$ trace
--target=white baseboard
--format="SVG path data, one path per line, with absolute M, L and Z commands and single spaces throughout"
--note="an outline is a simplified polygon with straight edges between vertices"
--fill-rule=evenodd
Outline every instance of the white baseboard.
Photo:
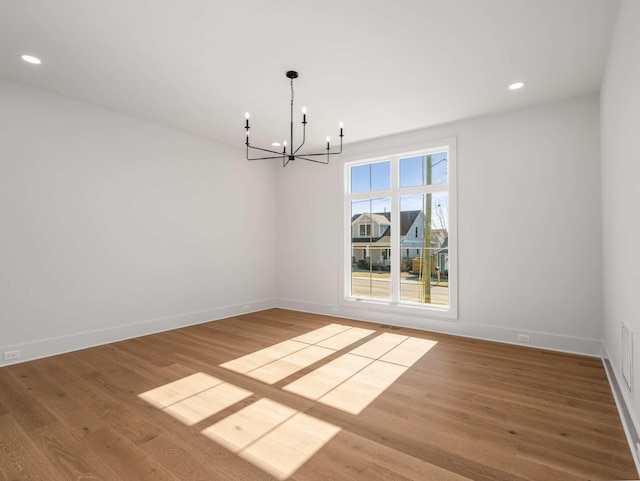
M 637 447 L 640 442 L 640 431 L 638 422 L 631 407 L 632 405 L 628 390 L 624 387 L 625 383 L 623 379 L 622 374 L 610 361 L 611 357 L 605 344 L 604 349 L 603 363 L 614 396 L 621 420 L 637 470 L 640 474 L 640 454 Z
M 423 314 L 419 316 L 404 315 L 341 305 L 335 306 L 288 299 L 278 298 L 277 307 L 287 309 L 376 323 L 393 325 L 440 333 L 517 345 L 525 347 L 533 347 L 568 353 L 584 355 L 601 358 L 603 351 L 603 340 L 566 336 L 557 334 L 468 323 L 454 320 L 431 319 L 425 318 Z M 528 334 L 530 338 L 530 343 L 517 343 L 517 334 Z
M 97 346 L 188 326 L 263 310 L 276 307 L 276 299 L 265 299 L 244 304 L 227 306 L 162 318 L 142 321 L 107 328 L 76 333 L 7 346 L 0 346 L 0 352 L 20 350 L 20 358 L 9 361 L 3 361 L 0 355 L 0 366 L 6 366 L 10 365 Z

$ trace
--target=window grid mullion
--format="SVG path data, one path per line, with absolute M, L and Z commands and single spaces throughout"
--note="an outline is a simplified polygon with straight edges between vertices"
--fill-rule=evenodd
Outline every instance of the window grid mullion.
M 399 204 L 398 191 L 399 179 L 398 168 L 399 162 L 398 157 L 391 157 L 390 178 L 391 221 L 390 258 L 391 267 L 390 271 L 391 293 L 391 304 L 398 304 L 400 297 L 400 252 L 399 248 L 400 240 Z

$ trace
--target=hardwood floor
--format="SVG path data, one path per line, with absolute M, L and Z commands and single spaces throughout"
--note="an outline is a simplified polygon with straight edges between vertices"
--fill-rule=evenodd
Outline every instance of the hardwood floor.
M 262 480 L 289 479 L 293 481 L 342 480 L 389 480 L 488 481 L 637 479 L 637 474 L 601 361 L 597 359 L 276 309 L 260 312 L 7 367 L 0 368 L 0 478 L 7 480 Z M 373 330 L 348 339 L 351 344 L 326 347 L 319 341 L 301 355 L 301 350 L 279 363 L 289 370 L 264 382 L 241 368 L 228 369 L 221 365 L 264 349 L 250 359 L 271 355 L 267 348 L 332 324 Z M 345 401 L 365 405 L 359 413 L 301 389 L 314 379 L 333 385 L 352 375 L 346 371 L 352 351 L 362 353 L 403 341 L 399 336 L 430 340 L 427 351 L 415 362 L 375 355 L 362 362 L 372 370 L 340 388 Z M 394 367 L 393 382 L 386 380 L 384 367 Z M 258 427 L 263 430 L 248 441 L 240 441 Z M 324 372 L 338 377 L 324 379 Z

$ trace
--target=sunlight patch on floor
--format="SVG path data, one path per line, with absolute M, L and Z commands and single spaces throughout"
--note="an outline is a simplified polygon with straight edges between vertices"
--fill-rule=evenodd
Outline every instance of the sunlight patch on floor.
M 319 402 L 349 413 L 356 415 L 360 413 L 402 375 L 408 369 L 406 367 L 379 361 L 374 362 L 339 385 L 334 389 L 319 399 Z
M 251 396 L 254 393 L 228 383 L 223 383 L 210 389 L 165 408 L 164 411 L 188 425 L 196 424 L 209 417 Z
M 286 479 L 291 475 L 339 432 L 340 428 L 268 399 L 262 399 L 205 429 L 202 433 L 280 480 Z
M 155 407 L 162 409 L 206 390 L 224 382 L 212 376 L 202 373 L 196 373 L 186 377 L 140 394 L 139 397 Z
M 305 334 L 219 365 L 232 371 L 240 373 L 269 384 L 273 384 L 370 335 L 376 332 L 374 330 L 357 328 L 336 324 L 331 324 Z
M 356 356 L 349 354 L 345 354 L 289 384 L 283 387 L 284 390 L 297 394 L 312 400 L 317 400 L 344 382 L 358 372 L 373 362 L 372 360 L 360 356 Z
M 312 372 L 283 387 L 283 389 L 355 415 L 361 412 L 400 377 L 406 370 L 438 343 L 434 341 L 387 333 L 382 334 Z
M 164 385 L 139 395 L 140 398 L 186 424 L 193 425 L 252 395 L 253 393 L 203 373 L 197 373 L 192 375 Z
M 383 333 L 370 341 L 350 351 L 351 354 L 361 356 L 372 359 L 377 359 L 384 355 L 401 343 L 409 338 L 406 336 L 389 333 Z
M 374 333 L 374 330 L 358 328 L 352 328 L 317 343 L 315 344 L 318 346 L 333 349 L 337 351 L 342 349 Z
M 315 344 L 338 334 L 347 330 L 348 330 L 352 327 L 338 324 L 331 324 L 318 329 L 317 329 L 296 337 L 292 340 L 303 342 L 309 344 Z
M 426 339 L 409 337 L 409 338 L 395 348 L 391 350 L 379 359 L 382 361 L 398 364 L 406 367 L 410 367 L 437 344 L 437 341 L 434 341 Z
M 288 340 L 222 364 L 219 366 L 239 373 L 244 374 L 250 371 L 261 367 L 269 363 L 306 348 L 309 344 L 293 340 Z
M 337 434 L 341 428 L 266 398 L 262 398 L 201 431 L 204 436 L 216 442 L 280 480 L 288 478 Z M 382 333 L 283 387 L 284 390 L 357 416 L 435 345 L 436 341 L 390 333 Z M 321 328 L 227 362 L 219 366 L 269 384 L 273 384 L 340 351 L 376 333 L 376 331 L 337 324 L 331 324 Z M 200 372 L 139 394 L 140 398 L 189 426 L 199 423 L 253 395 L 252 392 L 212 376 Z
M 269 384 L 273 384 L 313 364 L 318 361 L 335 353 L 335 350 L 311 345 L 304 349 L 267 364 L 249 372 L 245 373 L 245 375 Z

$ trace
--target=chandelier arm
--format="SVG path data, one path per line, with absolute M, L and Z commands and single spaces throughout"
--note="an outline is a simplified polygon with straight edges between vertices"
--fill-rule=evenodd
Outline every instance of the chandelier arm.
M 276 156 L 267 158 L 275 158 L 284 156 L 287 153 L 279 152 L 275 151 L 252 146 L 248 144 L 247 147 L 247 159 L 252 160 L 260 160 L 258 159 L 249 159 L 248 157 L 249 153 L 249 149 L 252 149 L 270 153 L 272 154 L 276 154 Z
M 318 163 L 325 164 L 325 165 L 329 163 L 329 160 L 323 161 L 315 159 L 307 158 L 300 156 L 296 156 L 296 159 L 304 160 L 313 162 Z M 326 154 L 310 154 L 313 155 L 328 155 Z
M 342 150 L 341 148 L 339 151 L 330 152 L 318 153 L 304 153 L 300 155 L 296 155 L 296 158 L 302 158 L 302 156 L 307 157 L 314 157 L 332 155 L 336 155 L 341 154 Z
M 248 162 L 249 161 L 262 160 L 276 159 L 279 159 L 284 157 L 283 155 L 280 155 L 276 156 L 268 156 L 264 157 L 252 158 L 247 157 Z
M 328 155 L 327 152 L 323 152 L 325 153 L 305 153 L 298 155 L 296 155 L 296 158 L 311 157 L 327 156 Z M 337 152 L 333 153 L 328 154 L 330 155 L 333 155 L 339 153 Z
M 303 137 L 302 142 L 296 149 L 296 150 L 291 154 L 295 156 L 300 149 L 301 149 L 304 144 L 306 140 L 306 121 L 304 121 L 302 122 L 303 126 Z
M 279 158 L 280 157 L 287 154 L 284 152 L 278 152 L 274 150 L 264 149 L 263 149 L 259 147 L 255 147 L 252 145 L 247 145 L 247 151 L 248 153 L 249 149 L 260 150 L 263 152 L 268 152 L 271 154 L 277 154 Z
M 304 153 L 300 155 L 307 157 L 312 156 L 314 156 L 337 155 L 342 153 L 343 146 L 342 137 L 344 136 L 340 136 L 340 150 L 336 151 L 332 151 L 320 153 Z M 299 149 L 300 148 L 296 149 L 296 154 Z M 304 159 L 307 160 L 309 159 Z
M 342 140 L 343 136 L 341 133 L 340 138 L 340 147 L 339 151 L 333 152 L 329 152 L 328 155 L 338 155 L 342 153 L 343 146 L 343 142 Z

